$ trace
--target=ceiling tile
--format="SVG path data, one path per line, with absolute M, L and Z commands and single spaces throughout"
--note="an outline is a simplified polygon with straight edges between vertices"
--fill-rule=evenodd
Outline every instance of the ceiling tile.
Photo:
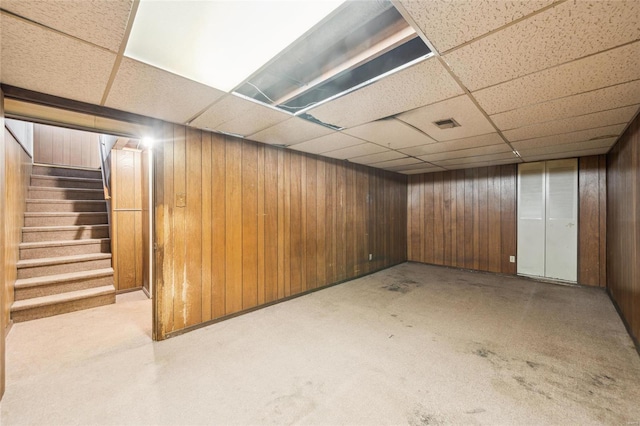
M 364 144 L 357 145 L 336 150 L 322 153 L 323 156 L 339 159 L 348 159 L 382 152 L 386 150 L 385 148 L 375 144 L 371 143 L 362 143 Z
M 258 103 L 254 103 L 250 110 L 245 113 L 216 127 L 216 130 L 224 132 L 242 135 L 249 135 L 254 134 L 284 121 L 292 117 L 292 115 Z
M 292 117 L 287 120 L 254 134 L 249 136 L 249 139 L 271 144 L 285 145 L 289 145 L 302 142 L 322 136 L 334 132 L 330 129 L 297 117 Z
M 445 59 L 462 82 L 472 91 L 512 79 L 636 40 L 640 38 L 640 27 L 637 20 L 640 15 L 640 3 L 636 0 L 618 1 L 567 1 L 487 36 L 446 55 Z
M 396 170 L 397 173 L 400 173 L 410 175 L 417 174 L 430 173 L 442 171 L 446 171 L 447 170 L 439 167 L 428 167 L 426 168 L 415 169 L 403 170 Z
M 340 132 L 335 132 L 328 135 L 290 146 L 289 148 L 300 151 L 316 154 L 321 154 L 329 151 L 333 151 L 351 146 L 363 144 L 365 141 L 345 134 Z
M 515 156 L 513 159 L 496 160 L 490 161 L 485 161 L 473 163 L 450 165 L 446 166 L 446 170 L 456 170 L 474 168 L 486 167 L 502 165 L 520 163 L 523 161 Z
M 372 167 L 389 169 L 390 168 L 395 168 L 401 166 L 406 166 L 419 163 L 424 164 L 421 160 L 411 157 L 403 158 L 392 160 L 376 163 L 371 165 Z
M 396 119 L 383 119 L 345 130 L 343 132 L 360 138 L 392 149 L 396 149 L 434 143 L 435 141 L 421 132 Z
M 387 170 L 394 171 L 398 171 L 402 170 L 404 171 L 411 170 L 415 170 L 429 168 L 444 170 L 431 164 L 427 162 L 420 161 L 412 164 L 406 164 L 397 166 L 387 167 L 386 168 Z
M 452 97 L 463 93 L 459 86 L 436 58 L 431 58 L 388 76 L 374 83 L 310 110 L 309 114 L 326 123 L 346 128 L 373 121 Z
M 481 112 L 469 98 L 468 96 L 465 95 L 427 106 L 415 109 L 399 115 L 397 118 L 412 125 L 426 133 L 434 139 L 438 141 L 442 141 L 465 138 L 495 132 L 494 128 Z M 453 118 L 461 126 L 456 128 L 446 129 L 440 129 L 432 122 L 449 118 Z
M 254 107 L 256 103 L 232 94 L 227 94 L 188 124 L 199 128 L 208 129 L 215 129 L 222 124 L 249 112 Z
M 118 51 L 125 32 L 133 1 L 129 0 L 90 1 L 82 0 L 46 1 L 40 0 L 2 0 L 2 8 L 15 14 L 53 29 L 114 51 Z
M 369 165 L 378 162 L 387 161 L 405 157 L 407 156 L 396 151 L 391 150 L 387 150 L 382 152 L 374 154 L 351 158 L 348 160 L 355 163 Z
M 611 148 L 618 138 L 614 137 L 613 138 L 601 139 L 597 140 L 555 145 L 532 148 L 524 148 L 518 151 L 523 158 L 539 155 L 544 155 L 548 154 L 581 151 L 589 149 Z
M 143 63 L 124 57 L 121 63 L 106 101 L 105 106 L 178 123 L 183 123 L 225 93 L 220 91 Z
M 597 148 L 595 149 L 590 149 L 578 151 L 572 151 L 560 153 L 547 154 L 539 155 L 534 155 L 522 158 L 527 162 L 550 160 L 556 159 L 571 158 L 585 156 L 605 154 L 609 151 L 609 148 Z
M 523 106 L 542 102 L 630 81 L 640 79 L 640 42 L 635 43 L 529 75 L 475 92 L 475 98 L 487 113 L 492 114 L 519 108 Z
M 488 162 L 504 160 L 514 160 L 518 158 L 511 152 L 505 152 L 507 153 L 502 153 L 479 156 L 468 157 L 464 158 L 458 158 L 446 160 L 435 161 L 431 162 L 435 165 L 443 167 L 447 167 L 455 165 L 461 165 L 473 163 L 484 162 Z
M 399 2 L 411 16 L 419 27 L 440 53 L 469 41 L 553 3 L 554 0 L 522 1 L 468 0 L 459 1 L 433 0 L 427 2 L 420 0 L 400 0 Z
M 569 133 L 519 141 L 511 143 L 515 150 L 518 150 L 528 148 L 535 148 L 563 144 L 600 139 L 607 137 L 612 137 L 616 138 L 623 132 L 626 127 L 626 124 L 620 124 L 601 128 L 591 129 Z
M 505 143 L 501 143 L 499 144 L 467 149 L 449 151 L 425 155 L 417 157 L 425 161 L 432 162 L 460 158 L 464 158 L 509 152 L 510 153 L 512 152 L 511 148 Z
M 400 151 L 408 155 L 419 156 L 456 150 L 480 147 L 501 144 L 505 144 L 502 138 L 496 133 L 493 133 L 484 135 L 461 139 L 443 142 L 434 144 L 402 149 Z
M 640 80 L 576 95 L 571 96 L 525 107 L 490 116 L 494 123 L 502 130 L 508 130 L 539 123 L 583 115 L 637 104 L 640 97 Z
M 0 17 L 1 37 L 1 55 L 0 78 L 3 83 L 43 93 L 95 104 L 99 104 L 101 100 L 116 58 L 115 54 L 98 47 L 92 46 L 72 38 L 10 16 L 3 13 Z
M 639 105 L 635 105 L 627 107 L 605 111 L 559 120 L 547 122 L 505 131 L 503 134 L 510 142 L 572 132 L 611 125 L 624 123 L 628 123 L 635 115 L 638 111 Z

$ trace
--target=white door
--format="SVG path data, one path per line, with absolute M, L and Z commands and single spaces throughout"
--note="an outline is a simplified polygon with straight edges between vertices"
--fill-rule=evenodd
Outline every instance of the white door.
M 577 159 L 569 159 L 523 164 L 519 166 L 518 181 L 518 274 L 546 277 L 574 282 L 577 280 Z
M 518 274 L 545 276 L 545 162 L 520 164 L 518 170 L 518 206 L 517 249 L 518 258 L 517 265 Z

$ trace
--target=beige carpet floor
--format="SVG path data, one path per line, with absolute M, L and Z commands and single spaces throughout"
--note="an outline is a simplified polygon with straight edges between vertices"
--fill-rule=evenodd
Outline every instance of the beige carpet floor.
M 140 292 L 118 296 L 118 304 L 14 325 L 7 339 L 7 390 L 1 405 L 1 425 L 9 425 L 278 424 L 372 425 L 377 424 L 638 424 L 640 420 L 640 359 L 611 302 L 603 290 L 540 283 L 530 280 L 409 263 L 192 332 L 163 342 L 150 341 L 151 303 Z

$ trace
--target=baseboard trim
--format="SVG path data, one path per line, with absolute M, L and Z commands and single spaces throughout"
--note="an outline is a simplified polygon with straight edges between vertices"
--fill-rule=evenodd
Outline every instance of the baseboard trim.
M 617 302 L 614 298 L 609 288 L 607 288 L 607 293 L 620 318 L 622 321 L 632 341 L 639 356 L 640 356 L 640 340 L 634 336 L 630 325 L 627 321 L 622 312 Z
M 407 262 L 403 260 L 397 263 L 391 264 L 382 268 L 360 275 L 320 287 L 308 290 L 304 292 L 293 295 L 257 306 L 231 314 L 191 326 L 178 330 L 166 333 L 164 336 L 159 338 L 158 340 L 164 340 L 178 336 L 192 331 L 249 313 L 301 297 L 322 290 L 364 277 L 398 265 Z

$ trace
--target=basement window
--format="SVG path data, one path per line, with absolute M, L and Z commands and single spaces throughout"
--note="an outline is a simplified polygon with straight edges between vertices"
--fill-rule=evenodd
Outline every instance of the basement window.
M 340 7 L 251 76 L 234 92 L 334 129 L 339 128 L 315 119 L 309 112 L 312 108 L 365 86 L 431 56 L 431 51 L 388 0 L 344 2 Z

